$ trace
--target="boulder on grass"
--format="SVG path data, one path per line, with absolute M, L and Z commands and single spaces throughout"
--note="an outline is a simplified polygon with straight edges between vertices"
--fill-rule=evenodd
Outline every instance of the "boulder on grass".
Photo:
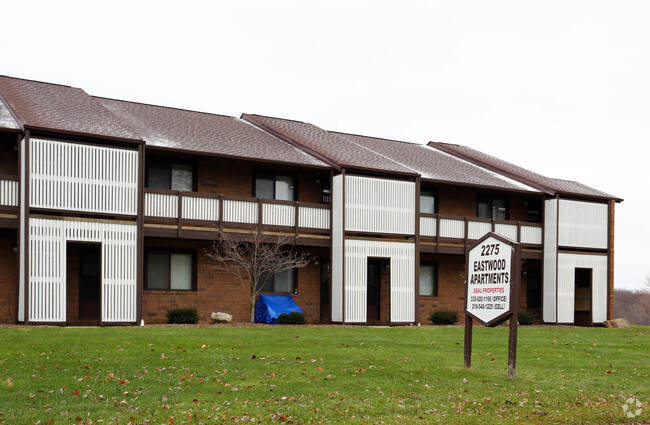
M 630 324 L 626 319 L 618 318 L 620 319 L 616 319 L 605 321 L 605 326 L 608 328 L 615 328 L 628 329 L 630 328 Z
M 211 314 L 211 318 L 214 324 L 215 323 L 230 323 L 232 320 L 232 315 L 227 313 L 221 312 L 214 312 Z

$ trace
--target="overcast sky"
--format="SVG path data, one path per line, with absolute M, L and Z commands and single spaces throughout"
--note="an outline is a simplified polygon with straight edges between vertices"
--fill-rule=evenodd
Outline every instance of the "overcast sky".
M 79 87 L 93 95 L 237 116 L 247 112 L 310 122 L 325 129 L 424 143 L 432 140 L 467 145 L 548 176 L 575 180 L 625 199 L 616 209 L 615 281 L 618 288 L 641 288 L 650 269 L 650 146 L 650 2 L 646 1 L 350 1 L 109 1 L 20 1 L 3 2 L 0 20 L 0 74 Z

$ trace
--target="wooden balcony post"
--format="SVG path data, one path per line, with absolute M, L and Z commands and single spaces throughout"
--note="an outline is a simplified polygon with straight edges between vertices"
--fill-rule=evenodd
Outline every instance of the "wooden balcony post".
M 177 199 L 178 205 L 177 209 L 178 223 L 177 235 L 180 239 L 181 238 L 182 232 L 182 199 L 181 192 L 177 190 L 177 194 L 178 200 Z
M 223 194 L 219 194 L 218 197 L 218 209 L 219 207 L 218 214 L 218 221 L 219 231 L 223 233 L 223 216 L 224 218 L 223 209 L 224 209 Z
M 294 208 L 295 208 L 294 214 L 294 218 L 295 222 L 294 221 L 295 231 L 295 237 L 297 240 L 299 233 L 299 210 L 300 202 L 296 200 L 295 204 Z

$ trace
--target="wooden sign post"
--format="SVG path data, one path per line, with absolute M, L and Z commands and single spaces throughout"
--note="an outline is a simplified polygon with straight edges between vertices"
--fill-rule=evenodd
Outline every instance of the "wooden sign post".
M 474 318 L 485 326 L 490 326 L 510 316 L 508 367 L 508 374 L 510 379 L 515 379 L 519 298 L 521 267 L 521 249 L 519 244 L 495 233 L 488 233 L 469 248 L 467 256 L 466 274 L 467 278 L 465 310 L 465 349 L 464 356 L 465 368 L 471 368 L 472 327 Z

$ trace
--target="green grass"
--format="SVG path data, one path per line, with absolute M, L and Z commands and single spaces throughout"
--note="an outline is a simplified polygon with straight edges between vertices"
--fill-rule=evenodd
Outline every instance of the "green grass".
M 544 328 L 521 327 L 519 333 L 516 381 L 507 380 L 507 328 L 475 328 L 471 371 L 463 368 L 463 327 L 406 327 L 392 328 L 294 327 L 272 326 L 243 328 L 228 327 L 186 328 L 42 328 L 22 327 L 0 328 L 0 421 L 8 424 L 89 423 L 141 424 L 286 423 L 464 423 L 468 424 L 561 423 L 647 423 L 650 419 L 650 328 L 616 329 Z M 621 405 L 632 395 L 643 402 L 641 417 L 626 419 Z

